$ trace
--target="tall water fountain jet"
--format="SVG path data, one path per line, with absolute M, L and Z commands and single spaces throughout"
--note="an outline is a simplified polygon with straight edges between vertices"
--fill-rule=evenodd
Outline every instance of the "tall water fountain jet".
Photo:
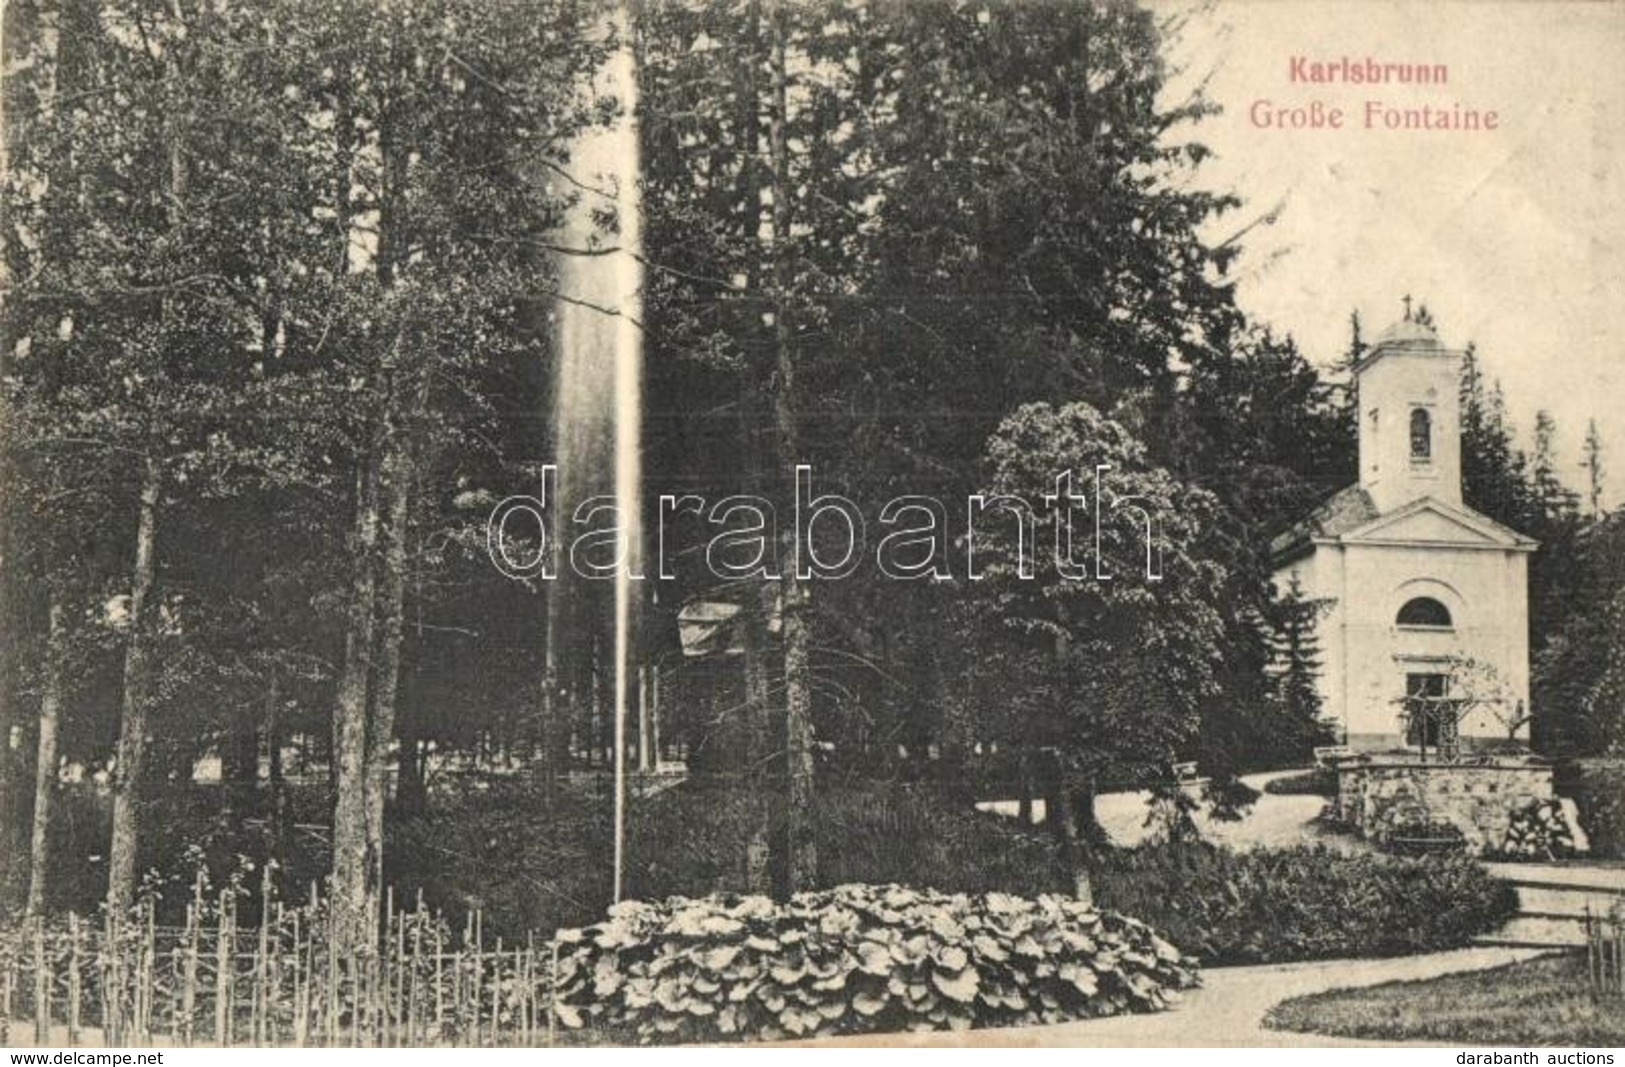
M 557 560 L 557 578 L 549 591 L 548 661 L 549 715 L 572 714 L 585 693 L 594 702 L 593 723 L 602 709 L 602 668 L 608 666 L 612 681 L 614 800 L 614 900 L 622 898 L 626 793 L 627 717 L 632 710 L 637 606 L 634 579 L 642 567 L 641 458 L 642 388 L 642 300 L 640 156 L 636 117 L 637 75 L 627 20 L 621 12 L 605 20 L 618 45 L 595 80 L 595 94 L 620 102 L 618 118 L 581 134 L 573 148 L 569 170 L 579 195 L 566 223 L 564 245 L 593 254 L 563 253 L 556 312 L 558 355 L 553 401 L 558 500 L 549 502 L 554 547 L 571 543 L 566 535 L 577 508 L 592 497 L 598 507 L 613 499 L 620 538 L 612 591 L 605 604 L 605 582 L 579 579 L 567 557 Z M 602 512 L 589 518 L 594 529 L 611 525 Z

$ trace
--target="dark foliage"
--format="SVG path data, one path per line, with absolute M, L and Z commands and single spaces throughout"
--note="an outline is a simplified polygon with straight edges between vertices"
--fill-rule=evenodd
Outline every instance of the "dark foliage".
M 533 780 L 486 781 L 438 804 L 436 816 L 403 822 L 389 843 L 398 895 L 423 890 L 429 902 L 455 916 L 477 906 L 485 911 L 485 929 L 510 939 L 596 921 L 609 901 L 609 794 L 561 788 L 553 795 Z M 1051 841 L 1039 831 L 1023 831 L 1005 819 L 948 804 L 931 786 L 881 784 L 826 786 L 818 796 L 816 816 L 820 887 L 854 882 L 911 884 L 953 892 L 1005 891 L 1029 896 L 1058 891 L 1072 884 Z M 745 844 L 765 798 L 747 789 L 687 784 L 632 803 L 627 847 L 626 896 L 637 899 L 747 891 L 751 884 Z
M 1516 908 L 1511 892 L 1467 858 L 1346 855 L 1322 846 L 1241 852 L 1197 843 L 1107 851 L 1094 872 L 1100 905 L 1145 919 L 1181 948 L 1211 962 L 1242 963 L 1407 953 L 1453 947 L 1502 923 Z M 430 901 L 454 914 L 461 907 L 484 906 L 487 930 L 507 937 L 594 921 L 607 903 L 608 798 L 564 793 L 550 813 L 533 786 L 508 783 L 466 794 L 456 818 L 409 823 L 392 843 L 403 869 L 419 873 Z M 1030 897 L 1071 888 L 1067 869 L 1049 836 L 945 803 L 938 791 L 922 786 L 848 784 L 821 792 L 818 811 L 821 887 L 855 882 L 905 884 L 952 892 L 1003 891 Z M 634 804 L 627 873 L 628 896 L 641 900 L 747 889 L 745 833 L 759 799 L 740 789 L 681 787 Z M 515 810 L 545 813 L 520 824 Z
M 1316 795 L 1330 798 L 1336 796 L 1338 791 L 1337 774 L 1331 769 L 1317 767 L 1303 772 L 1273 779 L 1265 784 L 1264 792 L 1273 795 Z
M 1457 947 L 1507 921 L 1518 908 L 1513 889 L 1464 856 L 1408 858 L 1369 854 L 1346 854 L 1324 846 L 1238 852 L 1207 845 L 1158 846 L 1117 853 L 1097 875 L 1097 898 L 1103 906 L 1141 916 L 1186 951 L 1211 964 L 1244 964 L 1345 957 L 1399 955 Z
M 1560 794 L 1574 798 L 1580 815 L 1581 826 L 1588 836 L 1592 858 L 1625 859 L 1625 760 L 1594 759 L 1578 761 L 1560 768 L 1557 785 Z

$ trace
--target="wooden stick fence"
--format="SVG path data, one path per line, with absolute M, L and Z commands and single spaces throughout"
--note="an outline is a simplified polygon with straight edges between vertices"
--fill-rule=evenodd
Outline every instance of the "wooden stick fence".
M 1609 915 L 1594 915 L 1588 904 L 1585 917 L 1587 975 L 1592 998 L 1599 1002 L 1617 1000 L 1625 1003 L 1625 908 L 1616 906 Z
M 556 1031 L 551 989 L 557 954 L 552 944 L 483 945 L 483 917 L 476 911 L 457 932 L 418 898 L 410 910 L 397 908 L 392 896 L 381 902 L 380 939 L 376 948 L 356 954 L 341 953 L 330 933 L 330 908 L 313 887 L 308 903 L 293 908 L 272 899 L 267 879 L 258 921 L 239 922 L 238 897 L 228 890 L 207 901 L 198 883 L 182 927 L 160 927 L 149 904 L 129 923 L 105 922 L 99 930 L 73 915 L 64 924 L 35 921 L 0 932 L 0 1028 L 10 1022 L 10 1041 L 27 1040 L 30 1019 L 34 1044 L 132 1046 L 150 1045 L 475 1046 L 529 1046 L 552 1041 Z

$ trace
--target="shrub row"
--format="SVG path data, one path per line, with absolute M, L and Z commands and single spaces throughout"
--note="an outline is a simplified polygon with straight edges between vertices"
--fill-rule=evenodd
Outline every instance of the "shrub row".
M 612 888 L 602 850 L 611 835 L 609 794 L 562 788 L 549 792 L 538 782 L 495 779 L 485 788 L 438 792 L 433 816 L 392 824 L 385 873 L 406 900 L 421 889 L 432 907 L 442 907 L 459 922 L 466 907 L 483 907 L 486 932 L 512 943 L 559 928 L 585 925 L 601 918 Z M 818 849 L 820 889 L 847 883 L 900 883 L 956 892 L 1002 891 L 1030 897 L 1067 890 L 1073 882 L 1049 834 L 947 798 L 940 789 L 918 784 L 821 782 L 813 819 Z M 745 848 L 770 799 L 753 790 L 692 781 L 629 805 L 625 895 L 646 900 L 752 891 Z
M 1031 900 L 1001 893 L 951 894 L 895 886 L 846 885 L 774 903 L 765 897 L 723 895 L 618 904 L 604 923 L 561 932 L 556 1011 L 563 1026 L 646 1043 L 807 1037 L 859 1032 L 1026 1025 L 1163 1008 L 1198 979 L 1192 962 L 1140 921 L 1093 909 L 1071 898 L 1044 896 Z
M 1207 963 L 1243 964 L 1342 957 L 1397 955 L 1456 947 L 1505 923 L 1518 909 L 1515 892 L 1472 859 L 1459 855 L 1416 857 L 1341 852 L 1322 845 L 1238 852 L 1203 844 L 1178 846 L 1156 845 L 1116 853 L 1097 877 L 1097 897 L 1104 906 L 1141 916 L 1181 948 Z
M 1213 962 L 1256 962 L 1389 954 L 1459 945 L 1499 925 L 1510 913 L 1511 897 L 1467 858 L 1348 856 L 1324 847 L 1235 854 L 1200 844 L 1106 851 L 1094 872 L 1100 905 L 1146 920 L 1182 949 Z M 461 907 L 483 906 L 487 935 L 516 939 L 595 922 L 610 891 L 601 845 L 609 836 L 607 799 L 561 791 L 552 797 L 506 785 L 461 797 L 438 797 L 438 818 L 400 826 L 389 857 L 402 895 L 424 888 L 429 901 L 461 921 Z M 973 811 L 927 786 L 830 784 L 817 798 L 816 824 L 822 885 L 898 883 L 964 893 L 1004 892 L 1031 898 L 1068 890 L 1072 880 L 1046 832 Z M 748 891 L 745 846 L 764 799 L 741 789 L 701 788 L 691 783 L 632 805 L 626 868 L 627 895 L 642 900 Z
M 1312 795 L 1330 798 L 1338 794 L 1338 781 L 1336 772 L 1330 768 L 1317 767 L 1297 773 L 1270 780 L 1264 786 L 1264 792 L 1274 795 Z
M 812 819 L 818 848 L 818 889 L 853 883 L 927 886 L 950 892 L 1001 891 L 1032 897 L 1069 888 L 1073 882 L 1050 834 L 1039 828 L 1022 828 L 1014 820 L 974 810 L 965 800 L 927 783 L 836 782 L 821 782 Z M 723 892 L 750 893 L 744 845 L 761 819 L 779 815 L 769 797 L 750 789 L 690 782 L 633 807 L 629 846 L 628 894 L 645 900 Z M 781 830 L 774 824 L 769 835 L 776 837 Z

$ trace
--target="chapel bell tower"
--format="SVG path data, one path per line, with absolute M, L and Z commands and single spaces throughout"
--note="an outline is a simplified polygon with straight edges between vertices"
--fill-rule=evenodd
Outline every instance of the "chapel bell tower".
M 1461 507 L 1460 417 L 1460 353 L 1443 348 L 1432 325 L 1412 315 L 1408 297 L 1404 319 L 1383 332 L 1355 368 L 1359 423 L 1360 486 L 1367 491 L 1382 514 L 1426 496 L 1450 505 Z

